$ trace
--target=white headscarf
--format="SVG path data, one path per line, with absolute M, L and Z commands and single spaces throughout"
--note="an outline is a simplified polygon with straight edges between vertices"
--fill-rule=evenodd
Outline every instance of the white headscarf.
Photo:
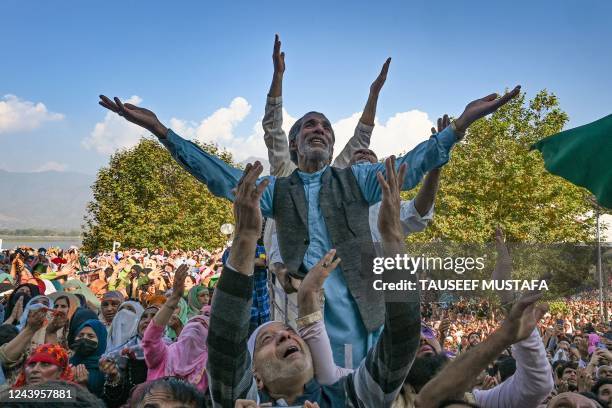
M 127 301 L 122 303 L 110 326 L 109 331 L 106 350 L 109 351 L 125 343 L 137 333 L 138 323 L 144 310 L 140 303 L 133 301 Z M 127 308 L 128 304 L 134 308 L 135 312 L 132 311 Z

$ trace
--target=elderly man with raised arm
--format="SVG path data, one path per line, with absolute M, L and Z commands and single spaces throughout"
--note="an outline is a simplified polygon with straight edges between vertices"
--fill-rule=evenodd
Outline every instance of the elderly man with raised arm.
M 376 174 L 385 171 L 383 163 L 368 163 L 356 164 L 344 169 L 338 169 L 330 166 L 335 140 L 330 121 L 321 113 L 309 112 L 294 124 L 290 133 L 296 135 L 288 146 L 297 153 L 298 167 L 289 177 L 267 177 L 268 183 L 260 202 L 263 215 L 276 221 L 281 256 L 289 272 L 301 279 L 332 247 L 343 260 L 341 268 L 336 268 L 325 283 L 325 320 L 333 346 L 351 345 L 346 351 L 354 362 L 361 361 L 375 341 L 376 331 L 383 325 L 384 304 L 381 294 L 365 297 L 370 283 L 362 275 L 372 266 L 375 255 L 368 218 L 369 207 L 380 201 L 381 196 Z M 178 162 L 199 180 L 207 185 L 212 194 L 233 200 L 232 192 L 241 176 L 242 171 L 205 152 L 195 144 L 183 139 L 164 126 L 151 111 L 102 96 L 100 104 L 155 134 Z M 427 172 L 446 163 L 453 145 L 461 138 L 470 124 L 496 110 L 519 93 L 520 86 L 500 98 L 493 94 L 471 102 L 456 121 L 397 160 L 398 165 L 407 164 L 408 170 L 401 189 L 408 190 L 416 186 Z

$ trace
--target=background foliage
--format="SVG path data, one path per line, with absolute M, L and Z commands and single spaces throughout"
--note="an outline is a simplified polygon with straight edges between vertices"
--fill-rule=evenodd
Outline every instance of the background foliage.
M 123 248 L 149 248 L 162 247 L 166 249 L 193 249 L 201 247 L 210 249 L 224 245 L 226 239 L 219 231 L 221 224 L 233 221 L 231 206 L 227 200 L 214 197 L 205 186 L 189 174 L 173 159 L 165 148 L 155 140 L 143 138 L 135 148 L 119 151 L 112 155 L 108 166 L 100 169 L 93 187 L 93 200 L 88 205 L 85 219 L 83 245 L 84 249 L 91 252 L 111 249 L 114 240 L 121 242 Z M 231 154 L 219 150 L 215 145 L 199 145 L 205 150 L 220 157 L 228 163 L 233 164 Z

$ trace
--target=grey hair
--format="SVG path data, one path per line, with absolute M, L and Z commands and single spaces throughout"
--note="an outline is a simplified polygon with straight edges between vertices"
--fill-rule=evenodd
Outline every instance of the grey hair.
M 319 115 L 323 117 L 329 121 L 329 120 L 324 114 L 315 111 L 311 111 L 305 114 L 294 123 L 290 129 L 288 137 L 289 142 L 294 141 L 297 137 L 301 129 L 303 123 L 303 119 L 307 116 L 311 114 L 315 114 Z M 290 150 L 290 159 L 297 167 L 298 163 L 298 156 L 296 150 Z M 333 129 L 331 131 L 333 139 L 335 140 L 335 135 Z

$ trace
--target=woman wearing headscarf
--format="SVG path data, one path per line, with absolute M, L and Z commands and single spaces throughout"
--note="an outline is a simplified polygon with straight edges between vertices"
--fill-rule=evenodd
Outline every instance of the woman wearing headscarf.
M 21 372 L 14 385 L 15 389 L 23 386 L 40 384 L 52 380 L 60 380 L 70 382 L 73 380 L 73 376 L 72 371 L 69 365 L 69 360 L 67 350 L 56 344 L 44 344 L 37 347 L 30 355 L 26 361 Z
M 100 371 L 99 364 L 99 360 L 106 348 L 107 338 L 107 331 L 104 325 L 98 319 L 90 319 L 81 324 L 76 331 L 76 335 L 75 340 L 70 347 L 74 354 L 70 359 L 70 363 L 74 366 L 75 382 L 86 385 L 90 392 L 98 396 L 102 396 L 104 385 L 104 374 Z
M 63 284 L 64 291 L 69 292 L 76 295 L 82 295 L 86 300 L 87 304 L 90 308 L 99 309 L 100 307 L 100 302 L 86 284 L 77 279 L 70 279 Z
M 13 321 L 9 322 L 8 320 L 12 315 L 13 309 L 20 298 L 23 298 L 23 305 L 25 305 L 29 302 L 32 297 L 39 296 L 40 292 L 38 287 L 39 286 L 27 283 L 29 284 L 22 284 L 16 287 L 9 297 L 5 314 L 6 318 L 5 323 L 17 323 L 17 321 Z
M 92 319 L 97 319 L 97 314 L 93 311 L 89 309 L 81 307 L 78 307 L 75 312 L 69 323 L 69 328 L 67 340 L 67 344 L 68 344 L 70 348 L 74 341 L 77 334 L 77 329 L 86 321 Z
M 6 384 L 13 384 L 20 372 L 26 356 L 26 349 L 35 333 L 43 327 L 45 320 L 45 314 L 43 310 L 34 310 L 29 316 L 26 327 L 19 333 L 14 325 L 1 325 L 2 331 L 0 342 L 0 366 L 2 366 Z
M 184 283 L 189 266 L 184 264 L 177 269 L 174 280 L 173 291 L 164 305 L 157 313 L 145 331 L 142 342 L 145 359 L 148 367 L 147 382 L 166 376 L 178 377 L 190 383 L 202 392 L 206 391 L 208 384 L 206 372 L 206 365 L 208 353 L 206 344 L 208 331 L 208 317 L 201 315 L 196 316 L 189 320 L 174 343 L 167 345 L 163 340 L 163 332 L 180 301 L 184 288 Z
M 53 309 L 55 313 L 55 317 L 49 324 L 47 327 L 46 343 L 57 343 L 61 345 L 65 348 L 68 348 L 68 342 L 69 324 L 76 311 L 79 306 L 79 300 L 75 295 L 65 292 L 56 292 L 48 296 L 53 302 Z
M 195 316 L 200 314 L 202 307 L 208 305 L 209 301 L 209 293 L 208 288 L 198 285 L 190 289 L 188 295 L 188 318 Z
M 110 326 L 107 344 L 107 352 L 125 343 L 136 334 L 137 330 L 138 322 L 144 310 L 140 303 L 133 301 L 127 301 L 122 303 Z
M 27 303 L 16 327 L 21 332 L 25 327 L 30 313 L 36 310 L 44 309 L 48 310 L 53 309 L 53 302 L 48 296 L 35 296 Z M 47 343 L 46 338 L 47 330 L 46 330 L 48 323 L 52 318 L 52 314 L 47 311 L 46 320 L 42 327 L 35 333 L 26 349 L 26 353 L 43 344 Z
M 117 291 L 110 291 L 105 293 L 102 297 L 101 304 L 101 308 L 99 318 L 108 330 L 110 327 L 114 318 L 118 311 L 120 306 L 125 300 L 125 298 L 121 292 Z
M 104 373 L 106 378 L 103 397 L 108 406 L 112 408 L 120 406 L 126 402 L 134 386 L 143 383 L 147 380 L 147 366 L 145 360 L 142 344 L 142 338 L 146 329 L 153 318 L 161 307 L 153 305 L 146 308 L 138 321 L 136 333 L 126 342 L 112 349 L 108 347 L 109 351 L 103 355 L 100 361 L 100 369 Z

